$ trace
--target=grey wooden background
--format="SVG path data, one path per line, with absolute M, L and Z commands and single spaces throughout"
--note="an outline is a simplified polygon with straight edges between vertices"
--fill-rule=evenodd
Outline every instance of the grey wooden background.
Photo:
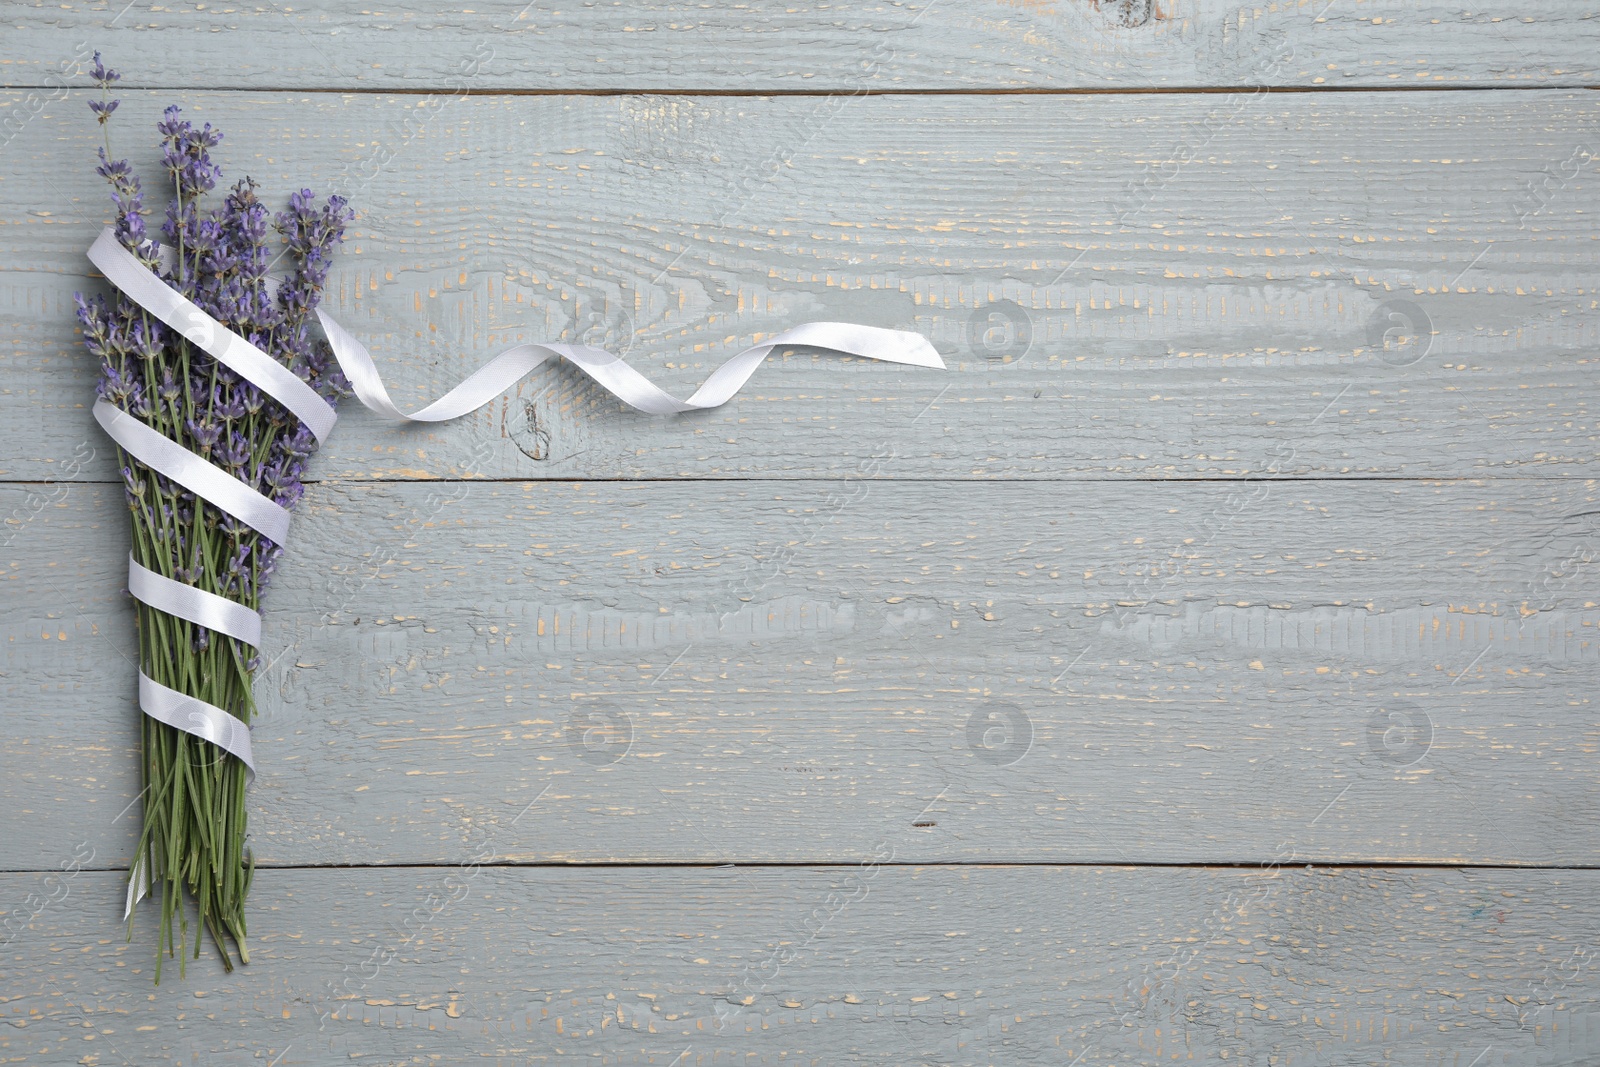
M 1587 3 L 1139 0 L 816 4 L 399 4 L 40 2 L 0 11 L 0 560 L 4 703 L 0 705 L 0 1061 L 22 1063 L 1166 1064 L 1487 1066 L 1600 1062 L 1600 723 L 1600 430 L 1595 417 L 1600 9 Z M 115 147 L 153 165 L 153 120 L 170 101 L 223 128 L 228 175 L 345 190 L 361 212 L 329 297 L 336 316 L 372 344 L 402 403 L 419 404 L 518 339 L 606 343 L 682 396 L 739 346 L 801 320 L 845 319 L 924 332 L 948 358 L 943 374 L 798 352 L 774 361 L 725 409 L 667 420 L 636 416 L 568 370 L 546 370 L 473 418 L 420 431 L 350 412 L 322 456 L 269 607 L 254 806 L 253 964 L 229 976 L 208 956 L 154 988 L 149 915 L 127 945 L 118 916 L 137 820 L 132 613 L 121 590 L 127 524 L 71 314 L 73 291 L 97 286 L 82 253 L 106 217 L 84 71 L 95 47 L 126 72 Z

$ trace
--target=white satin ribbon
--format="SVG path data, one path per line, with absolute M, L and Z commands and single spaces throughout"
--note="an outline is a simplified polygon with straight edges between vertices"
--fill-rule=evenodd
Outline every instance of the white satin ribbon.
M 387 420 L 439 423 L 468 414 L 506 391 L 551 358 L 566 359 L 629 406 L 650 414 L 670 414 L 719 407 L 733 397 L 774 350 L 802 345 L 885 362 L 943 369 L 944 363 L 929 342 L 917 334 L 836 322 L 805 323 L 742 351 L 717 368 L 687 401 L 677 400 L 619 358 L 600 348 L 559 343 L 518 345 L 499 354 L 436 401 L 409 415 L 394 404 L 367 349 L 320 308 L 316 313 L 332 351 L 361 403 Z M 337 420 L 333 407 L 294 373 L 176 291 L 123 246 L 108 227 L 93 242 L 87 256 L 129 298 L 281 404 L 324 442 Z M 92 414 L 109 435 L 130 455 L 281 545 L 286 542 L 290 513 L 263 494 L 104 400 L 96 401 Z M 130 559 L 129 588 L 133 595 L 156 609 L 256 646 L 260 635 L 260 616 L 248 607 L 157 574 Z M 223 709 L 155 682 L 140 672 L 140 704 L 146 715 L 213 743 L 240 759 L 254 775 L 248 726 Z M 130 881 L 128 908 L 145 892 L 149 880 L 140 860 Z M 150 247 L 170 269 L 172 251 L 152 243 Z
M 172 580 L 139 564 L 130 553 L 128 587 L 131 595 L 156 609 L 242 641 L 252 647 L 260 647 L 261 616 L 249 607 L 201 589 Z
M 409 415 L 395 407 L 366 348 L 320 309 L 316 312 L 333 352 L 361 403 L 375 412 L 394 421 L 436 422 L 450 420 L 472 412 L 507 390 L 552 357 L 566 359 L 627 404 L 648 414 L 672 414 L 719 407 L 735 395 L 773 351 L 790 345 L 821 348 L 870 359 L 941 369 L 945 365 L 931 345 L 919 335 L 853 324 L 822 322 L 800 325 L 741 352 L 716 369 L 688 401 L 677 400 L 618 357 L 597 347 L 559 343 L 521 344 L 499 354 L 436 401 Z
M 140 671 L 140 705 L 145 714 L 166 724 L 210 742 L 237 757 L 246 767 L 253 779 L 254 773 L 249 727 L 233 715 L 211 704 L 154 681 Z

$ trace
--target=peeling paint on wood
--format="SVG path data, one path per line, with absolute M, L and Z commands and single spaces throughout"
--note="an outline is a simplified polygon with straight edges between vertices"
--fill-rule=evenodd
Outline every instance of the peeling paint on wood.
M 543 370 L 485 412 L 446 427 L 397 429 L 356 414 L 315 464 L 318 477 L 716 478 L 840 476 L 883 443 L 896 449 L 887 476 L 925 478 L 1229 478 L 1259 474 L 1277 445 L 1293 444 L 1296 475 L 1595 477 L 1595 190 L 1600 104 L 1591 93 L 1489 93 L 1288 95 L 1255 100 L 1238 114 L 1219 97 L 909 98 L 856 99 L 831 116 L 804 99 L 475 97 L 458 100 L 402 144 L 415 101 L 390 95 L 134 94 L 117 114 L 123 145 L 174 95 L 226 130 L 229 173 L 249 173 L 272 188 L 357 175 L 358 232 L 334 273 L 334 313 L 373 347 L 402 405 L 421 406 L 513 342 L 556 338 L 609 344 L 683 396 L 740 346 L 804 320 L 835 319 L 922 331 L 949 357 L 947 373 L 802 354 L 769 363 L 729 407 L 684 418 L 639 418 L 574 371 Z M 7 151 L 30 161 L 22 176 L 0 179 L 0 304 L 12 318 L 0 390 L 15 414 L 0 426 L 0 477 L 57 478 L 60 459 L 99 434 L 87 412 L 92 368 L 73 331 L 71 292 L 86 285 L 84 251 L 105 215 L 103 183 L 88 171 L 97 139 L 90 119 L 66 126 L 55 111 L 27 127 Z M 387 138 L 402 154 L 360 179 Z M 794 154 L 775 174 L 768 167 L 778 150 Z
M 623 4 L 528 5 L 526 0 L 481 0 L 468 10 L 406 0 L 374 6 L 342 0 L 300 0 L 292 5 L 164 4 L 119 1 L 12 2 L 4 15 L 9 53 L 0 65 L 0 85 L 52 85 L 80 40 L 116 56 L 182 56 L 182 62 L 128 64 L 129 85 L 161 87 L 436 91 L 678 91 L 846 93 L 929 90 L 1209 88 L 1260 84 L 1306 88 L 1579 87 L 1594 83 L 1599 32 L 1592 6 L 1577 0 L 1522 0 L 1477 10 L 1440 0 L 1386 3 L 1369 0 L 1272 0 L 1263 4 L 1223 0 L 989 0 L 802 4 L 764 0 L 728 6 L 640 0 Z
M 1026 867 L 932 868 L 883 865 L 870 831 L 859 839 L 860 864 L 808 869 L 511 869 L 460 865 L 516 833 L 503 826 L 487 829 L 484 846 L 431 869 L 262 871 L 254 892 L 252 965 L 225 976 L 210 957 L 190 962 L 188 979 L 150 987 L 149 929 L 127 945 L 117 915 L 118 877 L 86 871 L 8 947 L 8 991 L 0 1006 L 0 1054 L 29 1063 L 118 1062 L 137 1049 L 140 1062 L 321 1064 L 359 1058 L 388 1063 L 739 1063 L 1138 1064 L 1265 1062 L 1353 1067 L 1388 1062 L 1446 1067 L 1584 1063 L 1596 1040 L 1597 997 L 1592 971 L 1600 918 L 1595 872 L 1260 868 L 1236 870 Z M 0 875 L 0 900 L 49 892 L 39 875 Z
M 1600 537 L 1593 484 L 1286 482 L 1246 487 L 882 482 L 556 483 L 330 486 L 311 491 L 268 605 L 252 828 L 263 864 L 424 863 L 549 787 L 541 818 L 504 852 L 522 862 L 833 862 L 849 857 L 864 823 L 897 828 L 910 861 L 1262 862 L 1286 839 L 1313 861 L 1589 864 L 1600 850 L 1594 697 L 1600 673 L 1600 609 L 1593 592 Z M 28 817 L 0 846 L 0 866 L 26 867 L 60 835 L 81 827 L 104 857 L 127 858 L 134 827 L 114 818 L 136 791 L 131 612 L 123 598 L 121 488 L 89 484 L 28 520 L 13 542 L 21 559 L 3 578 L 6 688 L 18 728 L 0 735 L 0 804 Z M 75 753 L 85 733 L 105 740 Z
M 6 8 L 0 80 L 0 558 L 0 1061 L 32 1063 L 793 1063 L 1587 1066 L 1596 1060 L 1597 653 L 1596 198 L 1595 12 L 1576 0 L 1469 10 L 1437 0 L 1155 0 L 569 5 L 168 4 L 34 1 Z M 154 989 L 146 928 L 128 945 L 117 919 L 137 814 L 132 616 L 119 591 L 127 527 L 70 312 L 105 205 L 81 83 L 94 46 L 127 72 L 116 147 L 144 151 L 157 110 L 172 100 L 225 129 L 229 174 L 342 188 L 363 212 L 330 296 L 340 318 L 372 343 L 403 405 L 429 400 L 507 344 L 553 338 L 607 345 L 682 393 L 737 347 L 807 318 L 922 330 L 948 355 L 946 374 L 792 353 L 772 362 L 728 408 L 672 420 L 629 416 L 569 372 L 547 371 L 469 421 L 407 432 L 352 413 L 324 456 L 269 603 L 253 822 L 252 965 L 228 977 L 208 958 Z

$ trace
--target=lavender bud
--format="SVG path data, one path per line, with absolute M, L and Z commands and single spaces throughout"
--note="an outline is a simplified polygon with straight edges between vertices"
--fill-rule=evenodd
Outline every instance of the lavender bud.
M 120 471 L 126 488 L 130 496 L 135 496 L 142 499 L 147 491 L 147 487 L 143 479 L 136 474 L 129 466 L 123 466 Z
M 154 406 L 150 401 L 142 384 L 134 381 L 126 410 L 142 420 L 147 420 L 156 413 Z
M 284 456 L 296 459 L 306 459 L 316 450 L 317 444 L 315 437 L 307 426 L 301 424 L 289 435 L 279 440 L 278 445 Z
M 120 80 L 121 74 L 104 65 L 100 51 L 94 51 L 92 58 L 92 65 L 90 71 L 91 78 L 103 89 L 107 89 L 112 84 Z
M 237 420 L 242 418 L 245 412 L 244 400 L 236 386 L 219 386 L 213 390 L 212 403 L 214 413 L 219 417 L 230 420 Z
M 253 384 L 246 382 L 241 382 L 239 386 L 239 394 L 245 411 L 248 415 L 253 416 L 260 412 L 265 402 L 264 396 Z
M 197 422 L 194 418 L 185 419 L 185 425 L 189 432 L 193 444 L 197 445 L 203 455 L 209 456 L 213 447 L 222 433 L 222 426 L 207 419 L 203 419 Z
M 282 507 L 291 509 L 297 506 L 303 497 L 304 489 L 302 484 L 297 481 L 276 486 L 270 495 L 274 502 Z
M 252 455 L 251 443 L 241 433 L 229 432 L 225 442 L 217 450 L 215 458 L 218 464 L 238 476 L 243 475 Z

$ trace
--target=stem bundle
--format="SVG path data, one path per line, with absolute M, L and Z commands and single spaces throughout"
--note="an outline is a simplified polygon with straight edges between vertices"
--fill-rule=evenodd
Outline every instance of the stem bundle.
M 164 269 L 158 246 L 146 238 L 142 187 L 127 160 L 112 160 L 108 133 L 97 171 L 111 183 L 117 240 L 166 282 L 224 325 L 288 367 L 332 405 L 350 390 L 325 343 L 310 333 L 309 322 L 350 213 L 337 195 L 319 206 L 310 190 L 300 190 L 272 220 L 247 177 L 212 211 L 202 205 L 222 174 L 209 155 L 223 137 L 209 125 L 197 129 L 173 107 L 158 125 L 173 192 L 162 231 L 174 255 Z M 119 293 L 111 299 L 77 296 L 86 347 L 101 360 L 97 396 L 289 509 L 302 497 L 304 463 L 317 445 L 312 433 L 283 407 Z M 141 715 L 144 820 L 130 878 L 132 894 L 153 886 L 161 902 L 160 952 L 172 957 L 189 942 L 188 899 L 199 913 L 191 954 L 197 958 L 207 931 L 227 968 L 249 961 L 244 904 L 255 872 L 247 838 L 246 765 L 207 739 Z M 257 610 L 282 547 L 119 449 L 119 460 L 132 520 L 133 559 L 157 574 Z M 218 707 L 248 724 L 255 710 L 251 681 L 259 659 L 248 644 L 138 602 L 140 670 L 155 682 Z M 118 77 L 96 57 L 93 74 L 103 93 L 90 107 L 103 127 L 119 105 L 106 94 Z M 283 236 L 289 272 L 274 288 L 269 278 L 269 227 Z

